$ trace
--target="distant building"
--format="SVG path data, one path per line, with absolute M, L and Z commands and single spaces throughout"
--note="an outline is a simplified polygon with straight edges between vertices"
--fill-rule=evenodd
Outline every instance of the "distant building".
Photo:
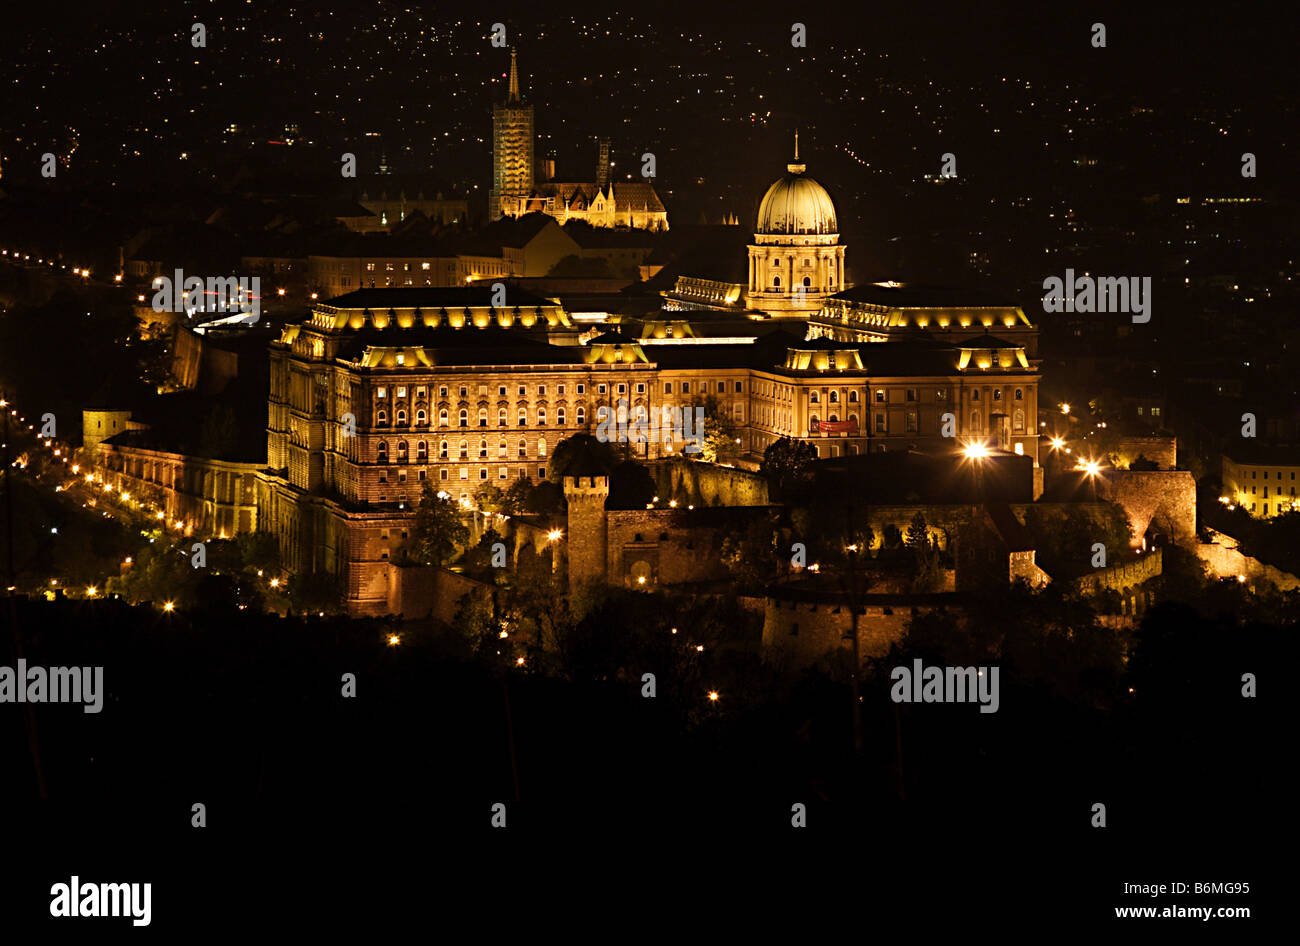
M 1267 518 L 1289 512 L 1296 508 L 1297 488 L 1300 484 L 1300 447 L 1292 446 L 1255 445 L 1242 443 L 1222 455 L 1222 478 L 1223 490 L 1221 501 L 1239 507 L 1255 516 Z
M 668 230 L 667 212 L 651 182 L 643 181 L 612 182 L 608 174 L 608 143 L 602 139 L 594 180 L 576 182 L 538 181 L 534 153 L 534 107 L 524 102 L 520 89 L 516 53 L 512 50 L 507 100 L 493 108 L 493 178 L 489 198 L 489 220 L 496 220 L 503 216 L 517 217 L 534 212 L 545 213 L 563 224 L 573 220 L 583 221 L 597 227 L 624 227 L 649 230 Z M 547 161 L 547 178 L 551 174 L 553 162 Z

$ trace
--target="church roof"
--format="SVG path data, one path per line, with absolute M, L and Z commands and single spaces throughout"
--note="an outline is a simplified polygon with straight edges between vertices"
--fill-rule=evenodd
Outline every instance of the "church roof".
M 641 212 L 662 213 L 667 211 L 651 182 L 612 182 L 603 188 L 595 182 L 571 182 L 549 181 L 534 184 L 533 195 L 540 197 L 560 197 L 567 205 L 579 201 L 585 210 L 601 192 L 607 194 L 612 188 L 616 212 Z

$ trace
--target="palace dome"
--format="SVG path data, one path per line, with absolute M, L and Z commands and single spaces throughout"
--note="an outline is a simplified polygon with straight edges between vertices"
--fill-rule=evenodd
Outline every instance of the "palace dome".
M 798 160 L 797 137 L 794 160 L 787 166 L 787 173 L 771 185 L 760 203 L 755 232 L 762 235 L 830 235 L 839 233 L 834 204 L 826 189 L 805 174 L 806 166 Z

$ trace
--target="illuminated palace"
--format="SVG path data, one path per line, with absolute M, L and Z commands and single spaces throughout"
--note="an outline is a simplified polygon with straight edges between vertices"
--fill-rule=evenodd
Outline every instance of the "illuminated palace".
M 561 224 L 576 219 L 598 227 L 625 227 L 650 230 L 668 230 L 667 212 L 651 182 L 645 181 L 612 182 L 609 176 L 610 165 L 607 141 L 601 141 L 594 182 L 562 182 L 550 180 L 553 161 L 542 165 L 546 173 L 538 175 L 534 153 L 534 111 L 521 95 L 516 55 L 512 49 L 507 99 L 493 108 L 493 178 L 489 198 L 489 220 L 496 220 L 503 216 L 517 217 L 532 212 L 541 212 L 553 217 Z
M 480 484 L 545 479 L 548 456 L 566 436 L 595 432 L 600 408 L 622 404 L 649 419 L 650 439 L 633 447 L 647 461 L 683 453 L 679 431 L 657 429 L 665 408 L 694 407 L 707 398 L 727 420 L 737 441 L 737 465 L 755 468 L 767 446 L 785 436 L 805 441 L 827 459 L 882 450 L 953 454 L 963 441 L 1032 458 L 1039 485 L 1036 331 L 1019 309 L 950 291 L 891 284 L 846 287 L 833 203 L 793 165 L 766 196 L 748 262 L 749 284 L 685 277 L 663 299 L 663 311 L 575 318 L 558 302 L 507 284 L 503 301 L 498 286 L 363 289 L 316 304 L 306 321 L 285 327 L 270 352 L 266 464 L 241 470 L 229 496 L 172 497 L 167 510 L 200 510 L 197 532 L 227 528 L 255 527 L 278 535 L 287 568 L 335 574 L 352 614 L 386 614 L 399 576 L 391 562 L 409 529 L 424 483 L 469 503 Z M 137 490 L 147 469 L 160 469 L 158 458 L 135 457 L 109 442 L 115 487 Z M 172 473 L 162 487 L 177 492 L 225 482 L 223 472 Z M 255 484 L 256 510 L 245 515 L 250 482 Z

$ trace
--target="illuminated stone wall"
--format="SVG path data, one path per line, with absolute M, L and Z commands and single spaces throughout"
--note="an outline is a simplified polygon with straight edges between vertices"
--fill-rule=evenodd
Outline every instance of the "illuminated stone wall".
M 851 614 L 848 606 L 831 601 L 791 601 L 769 598 L 766 603 L 762 636 L 762 654 L 765 662 L 788 668 L 818 666 L 828 669 L 847 666 L 852 642 L 845 637 L 851 633 Z M 858 632 L 860 656 L 863 661 L 884 656 L 892 644 L 903 639 L 914 613 L 927 613 L 935 609 L 935 604 L 909 604 L 910 598 L 869 595 L 860 615 Z
M 1121 505 L 1129 519 L 1135 538 L 1140 539 L 1154 522 L 1158 529 L 1169 531 L 1177 542 L 1187 542 L 1196 539 L 1196 483 L 1190 471 L 1157 471 L 1106 471 L 1098 480 L 1098 496 Z

